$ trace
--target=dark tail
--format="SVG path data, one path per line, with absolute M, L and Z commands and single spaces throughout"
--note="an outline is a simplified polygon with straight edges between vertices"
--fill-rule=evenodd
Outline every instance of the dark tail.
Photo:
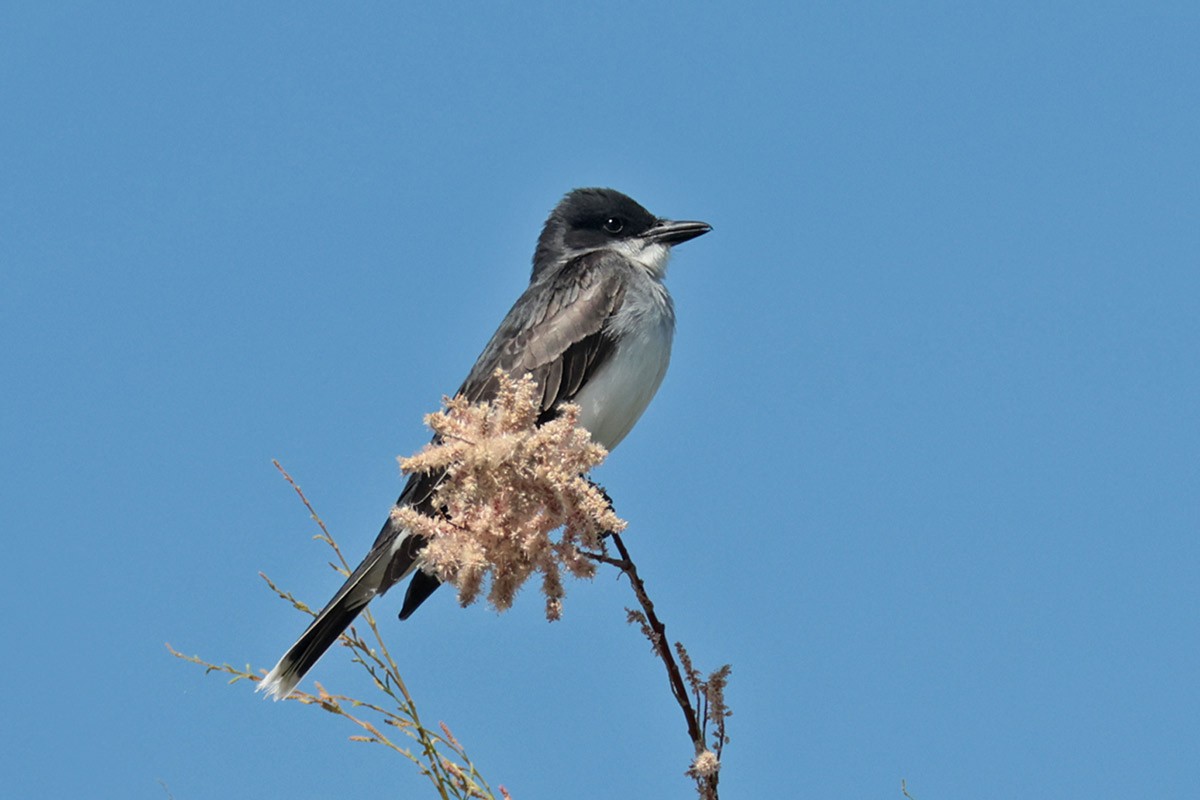
M 365 601 L 358 604 L 344 602 L 323 612 L 310 626 L 296 643 L 292 646 L 260 684 L 258 690 L 266 693 L 276 700 L 286 698 L 299 682 L 350 625 L 366 605 Z
M 412 573 L 417 565 L 422 542 L 408 531 L 397 526 L 390 515 L 370 552 L 304 632 L 260 683 L 257 689 L 278 700 L 287 697 L 305 675 L 337 640 L 372 599 Z M 408 614 L 436 588 L 436 579 L 431 579 L 434 586 L 425 588 L 426 581 L 418 581 L 421 588 L 411 608 L 407 597 L 405 607 Z
M 289 649 L 270 672 L 260 683 L 257 690 L 265 693 L 277 700 L 287 697 L 305 675 L 334 643 L 375 596 L 380 593 L 383 574 L 391 553 L 375 551 L 354 571 L 334 597 L 316 617 L 298 640 Z

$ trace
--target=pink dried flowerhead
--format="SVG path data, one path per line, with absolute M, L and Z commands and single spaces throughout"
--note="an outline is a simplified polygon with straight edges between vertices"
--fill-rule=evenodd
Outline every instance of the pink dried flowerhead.
M 537 426 L 539 387 L 529 374 L 517 381 L 498 371 L 499 391 L 494 402 L 473 404 L 460 397 L 444 401 L 444 410 L 425 417 L 438 439 L 418 455 L 400 461 L 404 473 L 447 471 L 433 498 L 434 507 L 446 509 L 445 516 L 427 517 L 408 507 L 392 511 L 402 524 L 427 539 L 422 569 L 456 587 L 463 606 L 476 601 L 487 586 L 488 601 L 500 612 L 510 607 L 518 590 L 533 573 L 540 572 L 548 619 L 561 616 L 564 571 L 578 577 L 592 577 L 596 565 L 581 552 L 600 549 L 603 533 L 622 531 L 627 524 L 616 516 L 601 491 L 582 476 L 604 460 L 608 453 L 577 425 L 578 406 L 565 405 L 556 419 Z

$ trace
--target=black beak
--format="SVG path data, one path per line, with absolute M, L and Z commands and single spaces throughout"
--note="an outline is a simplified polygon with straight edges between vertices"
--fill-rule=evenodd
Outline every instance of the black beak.
M 671 246 L 696 238 L 712 230 L 712 226 L 704 222 L 694 221 L 674 221 L 661 219 L 644 234 L 647 239 L 659 243 Z

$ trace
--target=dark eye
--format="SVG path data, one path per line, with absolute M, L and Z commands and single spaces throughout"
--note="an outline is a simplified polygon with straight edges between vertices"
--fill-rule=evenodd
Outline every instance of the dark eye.
M 616 217 L 610 217 L 604 222 L 603 227 L 605 231 L 615 234 L 621 232 L 624 228 L 625 222 L 622 218 Z

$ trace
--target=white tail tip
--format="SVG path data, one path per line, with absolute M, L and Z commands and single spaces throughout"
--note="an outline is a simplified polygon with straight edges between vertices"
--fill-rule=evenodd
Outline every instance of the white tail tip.
M 282 700 L 289 696 L 299 682 L 299 677 L 286 668 L 281 662 L 260 682 L 256 692 L 264 692 L 267 696 L 276 701 Z

